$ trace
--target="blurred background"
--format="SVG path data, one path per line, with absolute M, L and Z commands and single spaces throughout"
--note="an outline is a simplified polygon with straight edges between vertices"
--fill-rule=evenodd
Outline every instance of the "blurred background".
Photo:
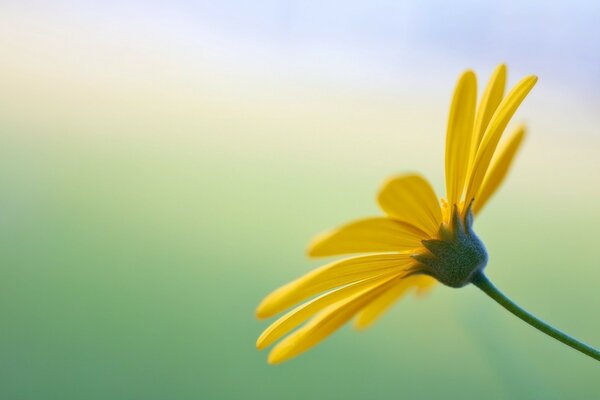
M 508 63 L 510 86 L 526 74 L 535 73 L 541 80 L 513 119 L 528 124 L 529 134 L 505 185 L 477 220 L 476 228 L 490 251 L 489 276 L 508 294 L 531 311 L 584 341 L 600 346 L 600 266 L 597 239 L 600 235 L 600 6 L 591 1 L 560 2 L 278 1 L 167 1 L 3 1 L 0 12 L 0 399 L 480 399 L 587 399 L 600 397 L 598 363 L 534 331 L 471 287 L 458 291 L 438 286 L 426 299 L 406 298 L 365 333 L 346 327 L 306 354 L 282 366 L 269 366 L 253 344 L 268 322 L 255 320 L 254 308 L 266 293 L 321 263 L 306 259 L 304 249 L 312 235 L 353 218 L 378 214 L 374 193 L 385 178 L 404 171 L 419 171 L 432 181 L 440 197 L 443 192 L 443 148 L 448 107 L 456 77 L 468 66 L 478 72 L 480 89 L 498 62 Z

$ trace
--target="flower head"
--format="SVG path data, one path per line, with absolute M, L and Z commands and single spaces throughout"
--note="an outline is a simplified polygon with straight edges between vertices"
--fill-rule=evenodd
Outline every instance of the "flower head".
M 502 182 L 524 136 L 524 127 L 517 128 L 501 150 L 497 150 L 501 136 L 514 113 L 536 82 L 536 76 L 525 77 L 505 97 L 506 67 L 500 64 L 495 70 L 476 108 L 477 91 L 475 74 L 470 70 L 463 73 L 456 86 L 449 116 L 446 143 L 446 198 L 439 200 L 430 184 L 422 177 L 414 174 L 397 176 L 385 182 L 376 199 L 386 216 L 360 219 L 318 236 L 309 246 L 309 256 L 318 257 L 366 253 L 361 255 L 332 262 L 301 277 L 274 291 L 262 301 L 257 310 L 258 318 L 270 317 L 300 303 L 268 327 L 257 340 L 257 347 L 262 350 L 285 336 L 272 350 L 268 358 L 271 363 L 283 362 L 309 349 L 354 317 L 356 327 L 364 328 L 373 322 L 397 300 L 411 290 L 423 294 L 437 282 L 453 287 L 461 287 L 471 282 L 474 275 L 485 267 L 488 258 L 485 248 L 472 229 L 473 220 Z

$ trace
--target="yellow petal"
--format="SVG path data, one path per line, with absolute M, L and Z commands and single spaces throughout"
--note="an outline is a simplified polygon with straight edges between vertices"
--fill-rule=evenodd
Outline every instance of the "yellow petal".
M 300 328 L 285 338 L 275 346 L 269 355 L 268 361 L 272 364 L 280 363 L 298 355 L 304 352 L 315 345 L 335 331 L 353 317 L 361 308 L 387 290 L 391 287 L 395 286 L 402 276 L 395 276 L 376 286 L 347 299 L 332 305 L 328 307 Z
M 308 254 L 313 257 L 331 256 L 345 254 L 377 252 L 395 252 L 408 250 L 421 246 L 421 241 L 428 236 L 410 224 L 383 217 L 375 217 L 356 221 L 320 235 L 309 245 Z
M 277 289 L 265 298 L 258 307 L 256 313 L 258 318 L 266 318 L 278 313 L 310 297 L 328 290 L 365 279 L 384 274 L 403 271 L 413 261 L 409 254 L 377 254 L 350 258 L 333 262 L 312 271 L 300 278 Z
M 521 125 L 509 139 L 506 145 L 494 160 L 475 199 L 473 210 L 476 214 L 483 208 L 489 199 L 495 192 L 501 184 L 506 176 L 516 153 L 521 144 L 525 134 L 525 127 Z
M 471 146 L 471 161 L 473 161 L 476 155 L 477 150 L 479 146 L 485 130 L 489 123 L 494 112 L 495 112 L 503 97 L 506 83 L 506 66 L 502 64 L 495 69 L 483 94 L 476 115 Z
M 446 158 L 445 162 L 446 176 L 446 184 L 447 198 L 450 205 L 457 204 L 463 192 L 466 176 L 468 168 L 468 164 L 474 120 L 476 97 L 476 79 L 475 74 L 471 71 L 466 71 L 458 81 L 454 94 L 448 121 L 446 144 Z
M 385 213 L 394 218 L 412 224 L 432 237 L 436 235 L 442 220 L 440 205 L 434 191 L 428 182 L 423 178 L 417 175 L 403 175 L 391 179 L 385 182 L 378 196 L 378 203 Z
M 502 101 L 492 118 L 485 132 L 474 162 L 466 193 L 465 204 L 468 204 L 478 192 L 484 179 L 491 160 L 504 130 L 517 109 L 537 81 L 537 77 L 533 76 L 529 76 L 520 81 Z
M 394 286 L 369 303 L 358 313 L 354 322 L 355 327 L 359 329 L 364 329 L 369 326 L 388 310 L 391 306 L 411 289 L 412 289 L 422 286 L 430 285 L 430 282 L 433 278 L 426 276 L 413 275 L 400 281 Z
M 257 348 L 262 350 L 270 345 L 308 319 L 320 311 L 333 304 L 357 294 L 378 286 L 383 282 L 390 279 L 391 275 L 398 275 L 398 272 L 394 272 L 367 279 L 333 290 L 297 307 L 280 318 L 268 327 L 260 336 L 257 341 Z
M 421 297 L 427 295 L 433 288 L 437 283 L 438 282 L 435 278 L 422 275 L 421 274 L 418 284 L 416 288 L 416 296 Z

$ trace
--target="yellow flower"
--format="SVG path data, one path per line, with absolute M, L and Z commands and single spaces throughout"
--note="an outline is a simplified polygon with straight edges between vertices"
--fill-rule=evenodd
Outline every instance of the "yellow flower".
M 257 347 L 262 350 L 285 336 L 272 350 L 268 359 L 270 363 L 280 363 L 298 355 L 312 347 L 354 317 L 356 327 L 363 328 L 371 324 L 397 300 L 411 290 L 424 294 L 438 281 L 451 287 L 461 287 L 471 282 L 471 278 L 485 267 L 487 256 L 483 245 L 471 230 L 473 214 L 478 214 L 502 182 L 524 136 L 524 127 L 517 128 L 501 150 L 497 151 L 498 144 L 505 128 L 518 107 L 537 81 L 535 75 L 524 78 L 505 97 L 506 67 L 500 64 L 495 70 L 476 108 L 477 86 L 475 74 L 471 71 L 464 72 L 458 81 L 453 97 L 447 128 L 445 165 L 446 175 L 446 198 L 439 200 L 431 186 L 423 177 L 416 175 L 402 175 L 389 179 L 380 190 L 377 201 L 386 216 L 360 219 L 321 235 L 311 242 L 308 255 L 315 257 L 370 253 L 332 262 L 305 275 L 272 292 L 258 305 L 257 314 L 259 318 L 271 317 L 297 304 L 302 303 L 281 317 L 265 330 L 257 341 Z

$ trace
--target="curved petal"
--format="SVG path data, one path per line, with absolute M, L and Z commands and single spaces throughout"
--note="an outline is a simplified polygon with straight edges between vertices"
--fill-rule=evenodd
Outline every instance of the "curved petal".
M 482 96 L 477 112 L 474 125 L 473 136 L 471 146 L 471 163 L 474 159 L 484 133 L 493 115 L 501 101 L 504 95 L 506 80 L 506 66 L 502 63 L 494 71 Z
M 473 210 L 476 215 L 485 205 L 489 199 L 495 192 L 504 180 L 515 156 L 523 140 L 525 133 L 525 127 L 521 125 L 509 139 L 505 147 L 500 152 L 497 157 L 493 162 L 478 193 L 475 198 Z
M 450 205 L 457 204 L 463 192 L 468 166 L 469 154 L 471 148 L 471 141 L 474 121 L 477 85 L 475 74 L 468 69 L 460 78 L 455 89 L 448 122 L 446 144 L 445 165 L 447 198 Z
M 416 275 L 412 275 L 403 279 L 364 307 L 356 316 L 354 322 L 354 326 L 359 329 L 364 329 L 370 326 L 390 308 L 395 303 L 409 291 L 420 285 L 422 280 L 425 281 L 424 278 L 433 279 L 433 278 Z
M 329 306 L 357 294 L 378 286 L 385 281 L 390 279 L 391 275 L 397 276 L 399 272 L 394 272 L 359 281 L 331 291 L 299 306 L 287 313 L 269 326 L 259 337 L 256 344 L 258 349 L 264 349 L 282 337 L 314 315 Z
M 425 179 L 417 175 L 403 175 L 391 179 L 385 182 L 378 196 L 378 202 L 383 211 L 390 216 L 394 218 L 411 224 L 425 232 L 431 237 L 437 234 L 442 218 L 439 201 L 433 189 Z
M 332 305 L 328 307 L 300 328 L 285 338 L 275 346 L 269 355 L 268 362 L 274 364 L 280 363 L 301 354 L 315 345 L 334 332 L 340 327 L 354 316 L 360 309 L 391 287 L 395 286 L 402 276 L 395 276 L 376 286 L 347 299 Z
M 377 252 L 398 252 L 412 249 L 421 245 L 421 240 L 426 239 L 427 235 L 409 224 L 384 217 L 375 217 L 356 221 L 320 235 L 309 245 L 308 254 L 313 257 L 331 256 L 345 254 Z
M 377 276 L 394 272 L 402 272 L 413 261 L 409 254 L 377 254 L 350 258 L 333 262 L 312 271 L 302 277 L 279 288 L 270 294 L 259 304 L 256 313 L 259 318 L 266 318 L 278 313 L 297 303 L 317 294 L 334 288 Z
M 467 188 L 465 200 L 465 204 L 469 203 L 479 191 L 498 143 L 506 126 L 514 114 L 521 103 L 533 87 L 537 81 L 537 77 L 533 76 L 529 76 L 520 81 L 502 101 L 492 118 L 486 130 L 474 161 L 469 182 Z

